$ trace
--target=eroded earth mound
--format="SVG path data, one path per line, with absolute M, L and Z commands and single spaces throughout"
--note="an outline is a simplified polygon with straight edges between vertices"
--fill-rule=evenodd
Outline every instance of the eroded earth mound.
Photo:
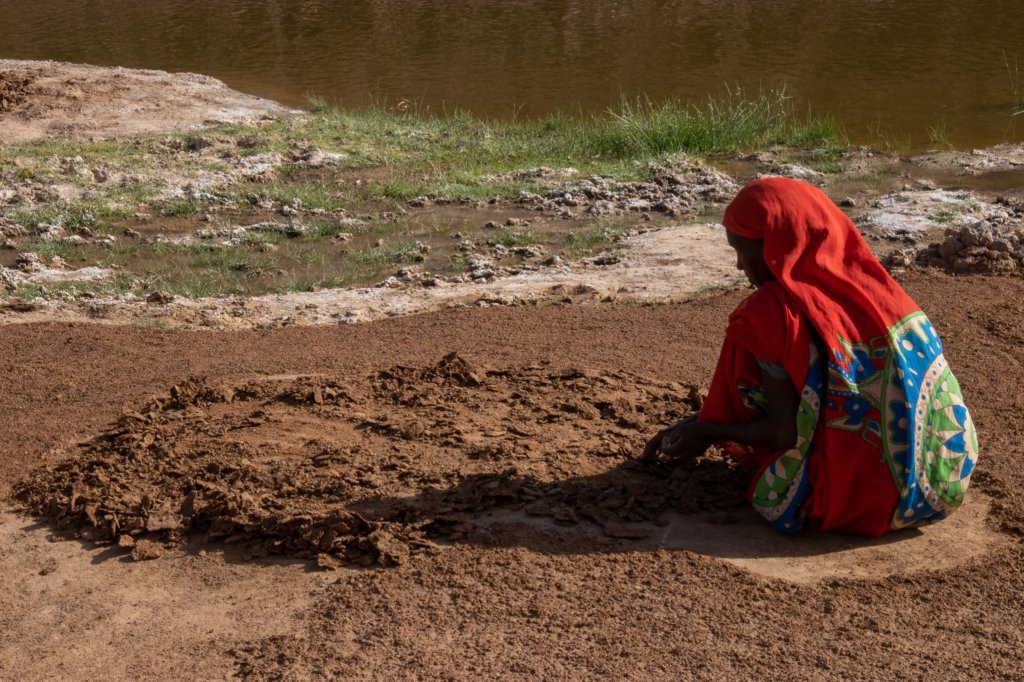
M 653 383 L 625 373 L 553 370 L 540 365 L 509 371 L 477 369 L 453 353 L 430 367 L 397 367 L 363 376 L 283 376 L 228 383 L 190 382 L 173 387 L 168 395 L 124 416 L 106 432 L 79 446 L 82 451 L 54 467 L 39 469 L 17 487 L 17 496 L 37 514 L 53 518 L 57 526 L 89 540 L 119 544 L 141 560 L 159 555 L 164 545 L 179 543 L 192 533 L 246 545 L 248 555 L 284 554 L 314 558 L 324 567 L 403 563 L 411 553 L 432 545 L 431 537 L 458 539 L 473 530 L 471 519 L 487 510 L 512 510 L 563 525 L 590 524 L 612 538 L 644 537 L 667 513 L 730 510 L 742 504 L 745 475 L 726 459 L 711 455 L 685 465 L 645 464 L 632 459 L 651 433 L 700 406 L 699 390 L 671 382 Z
M 0 71 L 0 113 L 11 110 L 25 102 L 28 93 L 28 89 L 31 84 L 31 79 L 24 75 L 4 71 Z

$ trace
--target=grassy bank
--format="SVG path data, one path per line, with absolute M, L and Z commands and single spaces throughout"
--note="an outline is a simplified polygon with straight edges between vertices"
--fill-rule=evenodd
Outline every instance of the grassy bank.
M 59 256 L 69 267 L 114 266 L 120 270 L 116 279 L 102 283 L 34 284 L 0 292 L 0 296 L 77 295 L 88 291 L 145 293 L 157 289 L 188 296 L 260 293 L 369 282 L 404 264 L 424 260 L 419 239 L 477 239 L 481 247 L 541 244 L 570 258 L 582 258 L 610 245 L 610 237 L 635 223 L 637 215 L 593 220 L 550 221 L 543 230 L 484 236 L 480 230 L 489 210 L 475 201 L 500 210 L 524 191 L 541 195 L 593 174 L 621 182 L 648 180 L 654 173 L 686 166 L 686 157 L 714 158 L 744 151 L 781 148 L 800 153 L 813 149 L 822 168 L 833 169 L 846 142 L 835 120 L 798 113 L 783 93 L 732 93 L 697 104 L 628 102 L 602 116 L 557 116 L 537 121 L 485 121 L 462 113 L 440 117 L 384 108 L 350 111 L 312 102 L 312 111 L 257 125 L 221 126 L 200 131 L 97 142 L 56 139 L 0 147 L 0 225 L 4 230 L 9 253 L 32 251 L 47 260 Z M 301 226 L 297 239 L 232 232 L 239 225 L 269 220 Z M 465 249 L 432 257 L 431 268 L 458 272 L 466 263 Z M 429 205 L 463 202 L 443 216 L 408 208 L 410 200 L 426 197 Z M 0 254 L 0 265 L 13 260 Z
M 378 197 L 406 199 L 422 195 L 484 198 L 494 196 L 512 196 L 519 191 L 535 189 L 526 177 L 507 177 L 513 171 L 534 167 L 574 167 L 584 174 L 601 174 L 623 179 L 643 179 L 643 165 L 682 153 L 706 158 L 738 152 L 781 147 L 820 149 L 828 156 L 847 146 L 838 122 L 828 117 L 817 118 L 797 112 L 784 93 L 772 91 L 750 97 L 739 91 L 700 104 L 636 102 L 623 101 L 618 109 L 599 116 L 555 116 L 537 121 L 486 121 L 457 113 L 443 118 L 381 108 L 359 111 L 342 110 L 321 105 L 297 127 L 288 121 L 266 127 L 253 151 L 279 151 L 307 142 L 348 155 L 352 164 L 387 168 L 386 179 L 377 190 Z

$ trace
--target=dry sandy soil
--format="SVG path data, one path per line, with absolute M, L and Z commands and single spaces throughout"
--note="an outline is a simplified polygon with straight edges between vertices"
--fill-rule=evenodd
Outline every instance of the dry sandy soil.
M 271 101 L 237 92 L 218 80 L 205 75 L 134 69 L 97 67 L 67 63 L 0 59 L 0 116 L 4 118 L 0 142 L 21 142 L 55 135 L 99 139 L 120 135 L 181 129 L 226 122 L 251 122 L 283 113 L 287 110 Z
M 737 504 L 737 472 L 713 456 L 682 470 L 637 467 L 629 459 L 656 423 L 691 409 L 713 366 L 726 316 L 743 291 L 710 293 L 685 303 L 652 307 L 613 305 L 452 310 L 351 326 L 231 332 L 161 331 L 85 323 L 6 325 L 0 338 L 4 454 L 0 475 L 10 509 L 0 525 L 0 675 L 3 679 L 245 677 L 252 679 L 548 677 L 719 678 L 760 675 L 924 678 L 935 671 L 954 679 L 1021 679 L 1023 528 L 1017 387 L 1024 377 L 1015 349 L 1021 342 L 1021 279 L 917 273 L 904 284 L 939 326 L 983 437 L 983 456 L 970 505 L 945 523 L 872 542 L 828 535 L 775 536 Z M 81 498 L 64 507 L 64 524 L 76 528 L 86 513 L 137 531 L 134 548 L 79 540 L 18 514 L 9 487 L 27 479 L 22 500 Z M 184 513 L 184 480 L 207 485 Z
M 542 282 L 511 278 L 423 296 L 402 288 L 337 291 L 256 300 L 7 306 L 0 316 L 0 679 L 592 679 L 881 678 L 1024 679 L 1024 513 L 1021 406 L 1024 281 L 1017 275 L 992 276 L 909 269 L 901 280 L 940 330 L 982 438 L 982 455 L 967 506 L 942 523 L 873 540 L 809 532 L 790 538 L 774 534 L 741 502 L 745 473 L 713 453 L 687 465 L 640 464 L 633 458 L 654 429 L 697 408 L 715 363 L 728 313 L 746 292 L 726 285 L 736 273 L 714 227 L 680 226 L 635 237 L 612 267 L 574 266 L 544 274 Z M 1001 250 L 966 233 L 952 263 L 1018 273 L 1017 239 Z M 82 101 L 36 118 L 36 134 L 103 134 L 105 124 L 84 130 Z M 67 65 L 48 65 L 51 73 L 0 84 L 0 113 L 23 111 L 28 87 L 39 96 Z M 130 72 L 96 80 L 113 93 L 125 79 L 144 78 L 219 89 L 203 77 Z M 950 198 L 911 188 L 895 203 L 927 207 Z M 900 238 L 914 229 L 913 216 L 868 227 Z M 209 101 L 186 120 L 155 117 L 156 129 L 204 122 Z

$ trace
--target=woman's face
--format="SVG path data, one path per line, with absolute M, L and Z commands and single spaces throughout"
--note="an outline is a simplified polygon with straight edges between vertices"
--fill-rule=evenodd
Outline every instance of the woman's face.
M 734 249 L 737 256 L 736 267 L 744 273 L 752 285 L 759 288 L 775 279 L 764 259 L 763 252 L 763 240 L 759 240 L 742 237 L 727 231 L 728 242 Z

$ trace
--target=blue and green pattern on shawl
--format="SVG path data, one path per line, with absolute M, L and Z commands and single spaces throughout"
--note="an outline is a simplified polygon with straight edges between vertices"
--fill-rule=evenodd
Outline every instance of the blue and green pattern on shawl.
M 823 427 L 858 432 L 879 451 L 890 470 L 900 495 L 890 525 L 895 529 L 940 519 L 962 504 L 978 454 L 977 434 L 956 380 L 944 358 L 941 341 L 925 314 L 919 311 L 904 317 L 884 336 L 860 344 L 841 339 L 828 363 L 828 383 L 812 343 L 810 367 L 797 415 L 798 438 L 795 446 L 782 453 L 762 474 L 754 484 L 753 507 L 780 532 L 794 533 L 804 525 L 800 507 L 810 492 L 807 464 L 819 425 L 824 394 L 828 420 Z
M 801 399 L 797 412 L 797 440 L 794 446 L 780 454 L 763 472 L 755 483 L 752 498 L 753 507 L 778 531 L 786 533 L 798 532 L 803 526 L 802 505 L 811 490 L 807 464 L 819 419 L 824 383 L 824 374 L 817 349 L 814 344 L 810 342 L 808 375 L 801 393 Z

